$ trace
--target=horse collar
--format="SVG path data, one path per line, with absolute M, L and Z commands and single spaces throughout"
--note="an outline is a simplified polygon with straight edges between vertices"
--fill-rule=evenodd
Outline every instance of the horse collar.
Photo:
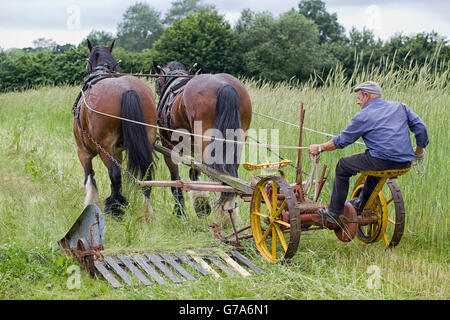
M 81 91 L 85 92 L 89 90 L 92 86 L 101 80 L 108 78 L 115 77 L 119 77 L 123 75 L 111 72 L 109 68 L 105 65 L 101 65 L 93 69 L 84 79 L 83 85 Z M 72 110 L 75 116 L 79 111 L 81 104 L 79 103 L 82 95 L 80 91 L 72 107 Z
M 184 91 L 184 88 L 189 80 L 191 80 L 191 77 L 183 78 L 173 77 L 169 77 L 161 91 L 160 100 L 158 104 L 157 110 L 158 116 L 158 123 L 160 126 L 170 128 L 171 126 L 170 115 L 173 104 L 180 93 Z M 188 75 L 188 73 L 183 71 L 178 70 L 169 72 L 168 75 Z
M 85 83 L 89 82 L 99 76 L 107 74 L 111 74 L 111 71 L 105 66 L 98 66 L 95 68 L 85 77 L 84 82 Z
M 176 77 L 167 77 L 163 87 L 161 90 L 161 95 L 159 96 L 163 97 L 165 94 L 167 89 L 171 86 L 172 82 L 178 78 Z M 190 74 L 186 71 L 182 70 L 174 70 L 170 71 L 165 75 L 169 76 L 173 76 L 180 75 L 180 76 L 184 75 L 188 75 Z

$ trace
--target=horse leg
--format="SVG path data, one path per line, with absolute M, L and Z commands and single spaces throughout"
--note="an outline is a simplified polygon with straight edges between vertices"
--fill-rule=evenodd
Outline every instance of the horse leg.
M 190 198 L 198 217 L 203 218 L 208 217 L 211 211 L 211 207 L 209 203 L 209 193 L 206 191 L 195 191 L 193 190 L 188 192 Z M 191 168 L 189 172 L 190 178 L 193 181 L 201 181 L 200 173 L 197 169 Z
M 86 194 L 84 204 L 85 207 L 91 204 L 97 205 L 99 199 L 98 195 L 98 191 L 94 177 L 94 171 L 92 165 L 92 155 L 86 151 L 79 147 L 78 148 L 78 156 L 81 163 L 83 167 L 85 175 L 84 186 L 85 184 Z
M 152 207 L 150 199 L 151 187 L 143 187 L 143 197 L 144 207 L 141 211 L 140 209 L 140 214 L 142 214 L 148 222 L 152 221 L 154 217 L 153 212 L 153 207 Z M 119 162 L 117 163 L 122 164 L 122 149 L 117 149 L 114 155 L 114 158 Z M 124 198 L 120 193 L 119 198 L 125 199 L 123 204 L 127 203 L 125 196 Z M 121 189 L 119 186 L 119 194 Z M 116 167 L 118 166 L 114 164 Z M 119 203 L 120 205 L 120 200 Z
M 103 152 L 100 155 L 103 162 L 108 169 L 108 172 L 111 183 L 111 195 L 105 201 L 105 213 L 111 213 L 114 215 L 118 216 L 124 213 L 121 207 L 127 204 L 127 200 L 121 193 L 121 171 L 119 167 L 107 156 Z M 112 154 L 110 151 L 106 150 L 107 154 Z
M 216 223 L 222 228 L 227 228 L 233 225 L 233 223 L 235 227 L 241 223 L 241 219 L 239 214 L 239 210 L 236 199 L 235 201 L 236 195 L 233 193 L 229 193 L 224 192 L 216 194 L 219 199 L 216 204 L 215 213 L 216 211 L 216 217 L 218 221 Z
M 182 191 L 180 188 L 171 187 L 171 191 L 174 197 L 175 204 L 174 209 L 174 214 L 175 214 L 179 217 L 184 216 L 186 215 L 185 211 L 185 207 L 184 198 Z M 172 181 L 180 180 L 178 165 L 174 163 L 173 162 L 170 157 L 171 156 L 164 155 L 165 162 L 169 169 Z
M 144 216 L 147 222 L 148 221 L 149 222 L 153 220 L 154 218 L 154 213 L 152 205 L 150 199 L 151 189 L 152 188 L 147 186 L 143 188 L 144 197 L 143 195 L 144 201 L 144 208 L 141 212 Z

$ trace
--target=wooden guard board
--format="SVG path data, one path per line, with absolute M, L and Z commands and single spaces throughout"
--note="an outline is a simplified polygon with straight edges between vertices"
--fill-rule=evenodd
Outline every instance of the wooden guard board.
M 167 284 L 168 282 L 179 283 L 186 281 L 193 281 L 205 276 L 212 276 L 218 279 L 227 276 L 237 276 L 248 277 L 254 274 L 261 274 L 265 272 L 236 250 L 231 251 L 226 253 L 222 251 L 218 250 L 207 252 L 197 252 L 189 250 L 184 253 L 177 253 L 173 254 L 165 253 L 153 254 L 149 253 L 128 255 L 107 256 L 102 259 L 96 260 L 94 264 L 97 271 L 101 275 L 115 288 L 119 288 L 124 286 L 139 285 L 151 286 L 157 284 Z

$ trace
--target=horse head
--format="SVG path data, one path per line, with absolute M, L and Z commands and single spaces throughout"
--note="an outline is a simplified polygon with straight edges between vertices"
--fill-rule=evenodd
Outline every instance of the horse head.
M 177 72 L 187 73 L 186 67 L 185 67 L 183 63 L 176 61 L 172 61 L 168 63 L 165 67 L 160 67 L 158 63 L 155 61 L 153 61 L 153 66 L 156 73 L 157 74 L 162 76 L 163 77 L 158 77 L 155 82 L 155 88 L 158 95 L 158 96 L 162 96 L 163 89 L 168 82 L 169 80 L 167 76 L 169 75 L 179 73 Z
M 115 39 L 109 47 L 101 46 L 92 46 L 92 45 L 88 38 L 87 45 L 90 52 L 86 67 L 88 72 L 89 73 L 93 72 L 96 68 L 100 68 L 104 69 L 109 72 L 120 72 L 119 63 L 112 57 L 112 51 L 114 47 Z

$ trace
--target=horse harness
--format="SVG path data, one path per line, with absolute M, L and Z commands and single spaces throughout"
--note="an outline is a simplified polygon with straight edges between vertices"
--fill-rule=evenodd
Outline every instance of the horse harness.
M 104 79 L 109 78 L 116 78 L 122 76 L 122 74 L 116 73 L 111 72 L 106 66 L 99 66 L 94 69 L 85 77 L 82 88 L 77 97 L 72 107 L 72 113 L 77 117 L 77 121 L 79 124 L 79 118 L 81 106 L 80 100 L 82 96 L 82 92 L 87 93 L 91 88 L 95 84 Z
M 185 77 L 169 77 L 163 87 L 161 91 L 161 97 L 157 109 L 158 118 L 157 121 L 159 126 L 167 128 L 171 128 L 171 124 L 170 117 L 172 108 L 174 103 L 177 98 L 184 90 L 186 85 L 192 77 L 183 78 Z M 167 75 L 189 75 L 186 71 L 176 70 L 168 73 Z
M 104 147 L 95 140 L 93 138 L 88 131 L 87 131 L 81 126 L 80 117 L 80 113 L 81 107 L 83 103 L 80 103 L 81 97 L 87 93 L 91 89 L 93 85 L 104 79 L 111 78 L 117 78 L 126 74 L 119 74 L 121 73 L 111 72 L 107 66 L 99 66 L 94 69 L 85 77 L 82 89 L 80 91 L 73 105 L 72 110 L 76 119 L 78 128 L 84 136 L 88 138 L 97 148 L 98 152 L 104 153 L 116 166 L 122 170 L 133 180 L 137 183 L 138 179 L 118 162 L 111 154 L 106 151 Z
M 168 77 L 161 91 L 161 97 L 157 109 L 158 118 L 157 121 L 159 126 L 169 128 L 171 124 L 170 117 L 172 106 L 179 94 L 183 92 L 186 84 L 192 77 Z M 93 85 L 104 79 L 111 78 L 117 78 L 123 76 L 124 74 L 111 72 L 106 66 L 99 66 L 94 69 L 85 77 L 82 88 L 78 94 L 72 107 L 72 111 L 76 119 L 78 128 L 85 134 L 87 134 L 81 125 L 80 118 L 80 114 L 82 103 L 81 98 L 89 92 Z M 168 73 L 167 75 L 189 75 L 186 71 L 176 70 Z

